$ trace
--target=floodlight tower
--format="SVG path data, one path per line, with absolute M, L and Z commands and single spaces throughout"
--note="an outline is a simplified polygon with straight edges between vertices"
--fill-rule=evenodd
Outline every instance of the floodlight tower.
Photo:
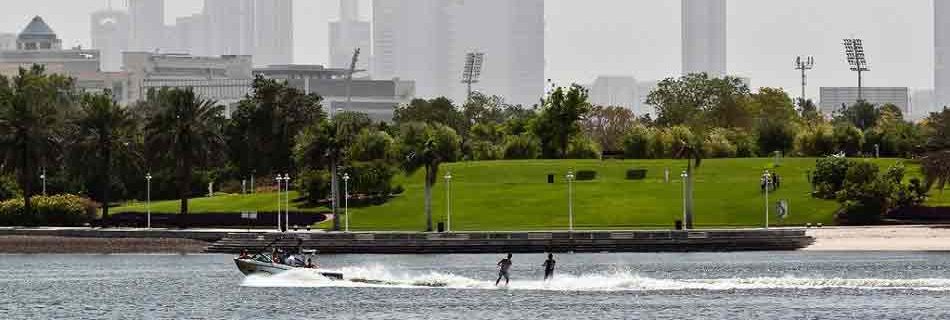
M 795 62 L 795 69 L 801 71 L 801 80 L 802 90 L 800 103 L 804 103 L 806 95 L 806 91 L 807 79 L 806 72 L 814 68 L 814 57 L 812 56 L 805 57 L 801 56 L 797 56 Z
M 858 78 L 858 101 L 863 100 L 862 93 L 862 72 L 869 71 L 863 45 L 862 39 L 852 38 L 843 40 L 847 60 L 850 66 L 850 70 L 857 72 Z
M 472 86 L 473 83 L 478 83 L 484 60 L 485 54 L 481 52 L 469 52 L 467 54 L 462 76 L 462 83 L 467 84 L 467 92 L 466 101 L 471 100 Z

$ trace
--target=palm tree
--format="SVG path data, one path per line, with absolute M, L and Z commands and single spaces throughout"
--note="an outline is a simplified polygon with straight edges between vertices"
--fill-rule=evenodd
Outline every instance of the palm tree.
M 201 98 L 190 89 L 163 89 L 150 97 L 153 101 L 148 102 L 156 109 L 147 119 L 146 132 L 146 147 L 150 159 L 172 161 L 174 164 L 178 195 L 180 200 L 180 215 L 188 214 L 188 200 L 194 167 L 211 163 L 210 159 L 220 150 L 224 143 L 222 132 L 224 106 L 216 105 L 215 101 Z
M 108 217 L 111 184 L 112 178 L 112 169 L 119 158 L 134 159 L 140 157 L 135 149 L 130 146 L 134 143 L 135 133 L 138 128 L 136 120 L 131 111 L 116 104 L 109 93 L 102 94 L 87 94 L 82 97 L 80 115 L 75 122 L 75 126 L 78 130 L 74 151 L 77 158 L 100 164 L 98 168 L 92 168 L 95 185 L 92 189 L 99 191 L 98 199 L 103 205 L 102 214 L 104 218 Z
M 693 191 L 694 171 L 700 166 L 703 155 L 703 150 L 699 139 L 692 139 L 696 141 L 681 140 L 679 149 L 674 152 L 676 158 L 683 158 L 687 160 L 687 165 L 685 187 L 685 219 L 684 224 L 686 229 L 693 229 Z
M 16 171 L 19 184 L 23 191 L 25 213 L 32 212 L 31 198 L 34 191 L 34 182 L 37 177 L 37 168 L 59 148 L 63 132 L 61 124 L 66 110 L 70 105 L 73 83 L 71 79 L 57 75 L 46 75 L 43 66 L 34 65 L 29 69 L 21 68 L 17 76 L 13 77 L 12 81 L 0 75 L 0 153 L 2 157 L 4 169 Z
M 439 124 L 432 125 L 420 123 L 410 123 L 403 126 L 400 131 L 401 135 L 402 153 L 406 157 L 402 165 L 405 172 L 411 174 L 423 167 L 425 171 L 425 179 L 424 186 L 425 202 L 424 207 L 427 225 L 426 231 L 432 231 L 432 188 L 437 179 L 440 164 L 444 162 L 452 162 L 458 159 L 460 151 L 460 139 L 453 129 Z

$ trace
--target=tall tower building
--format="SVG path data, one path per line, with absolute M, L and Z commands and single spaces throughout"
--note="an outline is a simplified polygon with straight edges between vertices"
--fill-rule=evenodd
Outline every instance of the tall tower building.
M 450 12 L 456 1 L 430 0 L 373 0 L 374 17 L 373 30 L 373 76 L 377 79 L 385 79 L 400 78 L 406 80 L 414 80 L 416 85 L 416 96 L 427 97 L 449 96 L 460 75 L 454 73 L 452 54 L 455 28 Z
M 106 10 L 97 11 L 91 14 L 91 32 L 92 48 L 100 50 L 101 68 L 104 71 L 117 71 L 121 70 L 122 64 L 122 52 L 129 50 L 129 15 L 123 11 L 114 10 L 110 9 Z
M 950 2 L 943 0 L 934 0 L 934 28 L 935 59 L 934 82 L 935 98 L 934 105 L 937 110 L 941 109 L 945 106 L 950 106 Z
M 254 42 L 255 46 L 254 55 L 254 65 L 261 65 L 289 64 L 293 62 L 293 42 L 294 38 L 293 23 L 293 0 L 256 0 L 254 4 Z
M 726 0 L 682 0 L 682 68 L 683 74 L 706 72 L 713 77 L 726 75 L 726 63 L 727 59 L 726 42 L 727 23 L 726 18 Z
M 164 12 L 164 0 L 128 0 L 130 27 L 129 29 L 130 37 L 129 49 L 137 51 L 154 51 L 162 46 L 165 39 Z
M 253 54 L 254 42 L 254 0 L 204 0 L 204 14 L 207 18 L 209 51 L 213 55 L 248 55 Z
M 330 53 L 330 66 L 338 68 L 347 68 L 350 66 L 353 53 L 355 48 L 361 48 L 361 54 L 356 69 L 369 70 L 371 46 L 370 36 L 371 32 L 371 26 L 369 22 L 359 20 L 358 0 L 340 0 L 340 17 L 338 21 L 330 23 L 329 30 L 329 35 L 330 43 L 329 47 Z

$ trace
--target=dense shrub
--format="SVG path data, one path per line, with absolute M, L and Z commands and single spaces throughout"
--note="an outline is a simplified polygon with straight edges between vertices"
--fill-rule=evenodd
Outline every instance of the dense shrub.
M 783 153 L 787 153 L 793 148 L 796 134 L 794 125 L 789 123 L 776 121 L 763 121 L 756 127 L 757 133 L 757 144 L 762 154 L 770 154 L 776 151 L 780 151 Z
M 653 134 L 652 134 L 651 130 L 643 126 L 635 126 L 625 135 L 622 142 L 624 150 L 624 157 L 631 159 L 646 159 L 651 158 L 651 143 Z
M 729 130 L 727 136 L 729 140 L 736 149 L 736 153 L 735 156 L 740 157 L 755 157 L 758 153 L 758 149 L 755 136 L 743 130 Z
M 316 170 L 309 169 L 301 171 L 296 182 L 308 203 L 314 204 L 326 199 L 330 198 L 331 177 L 329 172 L 325 170 Z
M 848 155 L 855 155 L 860 152 L 865 141 L 862 131 L 850 123 L 840 123 L 833 128 L 833 133 L 836 149 L 839 151 L 844 152 Z
M 824 199 L 834 199 L 837 192 L 841 190 L 847 173 L 851 164 L 847 158 L 835 156 L 829 156 L 817 160 L 815 170 L 812 175 L 811 180 L 814 190 L 813 197 Z
M 21 196 L 21 191 L 15 180 L 12 176 L 4 175 L 0 177 L 0 201 L 11 199 L 17 197 Z
M 675 157 L 677 152 L 681 150 L 687 145 L 691 145 L 695 143 L 696 137 L 693 133 L 688 127 L 684 126 L 675 126 L 669 129 L 670 141 L 670 146 L 668 150 L 671 150 L 670 157 Z
M 591 139 L 585 136 L 579 136 L 571 140 L 568 147 L 567 158 L 572 159 L 599 159 L 601 155 L 601 149 L 599 145 Z
M 529 134 L 520 134 L 522 135 L 510 136 L 506 139 L 504 150 L 504 159 L 536 159 L 540 154 L 540 141 L 536 138 Z
M 651 147 L 650 146 L 651 151 L 650 158 L 654 158 L 658 159 L 665 158 L 672 158 L 673 137 L 670 130 L 654 129 L 650 131 L 654 134 L 652 134 Z
M 703 145 L 703 151 L 706 157 L 713 158 L 728 158 L 735 157 L 737 153 L 737 149 L 728 138 L 728 130 L 721 128 L 717 128 L 710 131 L 706 136 Z
M 35 196 L 31 198 L 33 208 L 33 212 L 25 212 L 23 198 L 16 198 L 0 202 L 0 225 L 11 226 L 80 226 L 91 222 L 99 217 L 97 212 L 99 205 L 91 200 L 74 195 L 64 194 L 52 196 Z
M 588 181 L 595 180 L 597 175 L 596 171 L 590 170 L 580 170 L 575 174 L 575 179 L 578 181 Z
M 474 141 L 469 144 L 469 149 L 470 159 L 475 161 L 496 160 L 503 158 L 504 154 L 503 147 L 488 141 Z
M 645 179 L 647 174 L 647 170 L 645 169 L 630 169 L 626 171 L 626 179 L 629 180 L 641 180 Z
M 796 137 L 795 144 L 795 149 L 797 154 L 803 156 L 826 156 L 836 153 L 832 126 L 822 124 L 809 128 L 803 128 Z

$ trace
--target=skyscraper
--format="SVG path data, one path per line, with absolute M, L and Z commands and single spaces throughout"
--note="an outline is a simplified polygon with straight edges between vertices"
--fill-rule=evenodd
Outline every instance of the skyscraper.
M 538 102 L 544 91 L 544 0 L 479 0 L 475 1 L 405 0 L 374 0 L 374 41 L 374 77 L 384 79 L 395 77 L 416 81 L 417 96 L 424 97 L 446 96 L 458 103 L 464 102 L 466 89 L 461 80 L 466 53 L 477 51 L 486 54 L 479 84 L 473 85 L 473 90 L 504 97 L 508 103 L 530 105 Z
M 253 54 L 254 49 L 254 0 L 204 0 L 204 14 L 207 18 L 209 53 L 213 55 L 246 55 Z
M 361 55 L 357 65 L 357 69 L 368 70 L 369 66 L 371 45 L 370 39 L 371 27 L 369 22 L 359 20 L 358 0 L 340 0 L 340 17 L 338 21 L 330 23 L 329 34 L 330 43 L 329 47 L 330 53 L 330 66 L 337 68 L 349 68 L 355 47 L 361 49 Z
M 934 28 L 935 60 L 934 81 L 935 97 L 934 106 L 939 109 L 945 106 L 950 106 L 950 2 L 943 0 L 934 0 Z
M 121 71 L 122 61 L 121 53 L 129 49 L 129 14 L 123 11 L 114 10 L 110 9 L 106 10 L 97 11 L 91 14 L 91 32 L 92 48 L 100 50 L 101 54 L 100 58 L 102 71 Z
M 128 0 L 130 27 L 129 29 L 130 37 L 129 49 L 137 51 L 154 51 L 159 48 L 161 48 L 165 38 L 164 13 L 164 0 Z
M 256 0 L 254 4 L 254 24 L 255 28 L 254 37 L 254 65 L 263 65 L 288 64 L 293 63 L 293 42 L 294 38 L 293 23 L 293 0 Z
M 684 74 L 705 72 L 714 77 L 726 75 L 726 63 L 727 59 L 726 42 L 727 23 L 726 18 L 726 0 L 682 0 L 682 70 Z

